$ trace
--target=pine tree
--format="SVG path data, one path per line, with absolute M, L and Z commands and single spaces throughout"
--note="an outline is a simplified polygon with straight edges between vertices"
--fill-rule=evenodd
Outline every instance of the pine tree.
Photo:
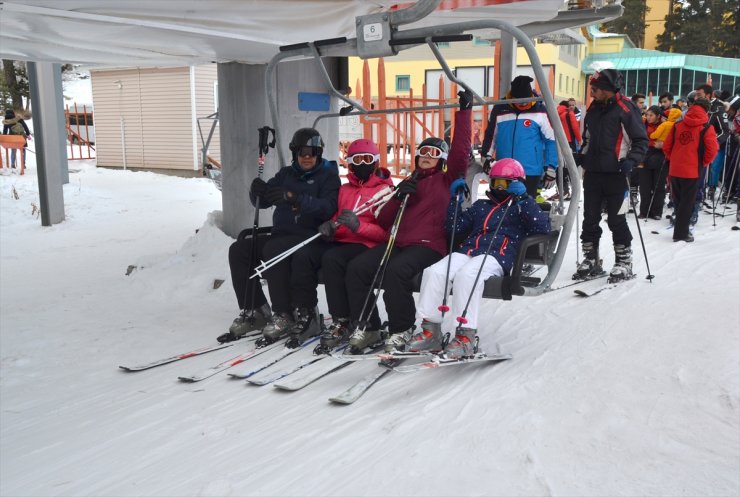
M 740 53 L 740 34 L 737 29 L 740 19 L 740 0 L 686 0 L 685 3 L 674 1 L 670 14 L 666 16 L 665 33 L 658 36 L 659 43 L 658 48 L 663 51 L 702 55 L 709 55 L 729 57 L 737 57 Z
M 646 29 L 645 18 L 646 14 L 651 10 L 646 4 L 646 0 L 625 0 L 621 3 L 624 7 L 624 12 L 622 16 L 614 20 L 604 24 L 606 31 L 611 33 L 626 34 L 639 48 L 644 46 L 645 27 Z

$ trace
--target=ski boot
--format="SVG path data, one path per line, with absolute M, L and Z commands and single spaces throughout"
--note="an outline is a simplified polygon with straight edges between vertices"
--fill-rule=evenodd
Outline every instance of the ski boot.
M 317 309 L 313 308 L 298 308 L 295 312 L 296 319 L 294 325 L 288 330 L 289 337 L 286 343 L 286 347 L 291 349 L 299 347 L 307 340 L 320 334 L 321 330 L 320 327 L 321 319 Z
M 710 202 L 714 202 L 716 193 L 716 187 L 712 186 L 710 186 L 707 191 L 707 195 L 706 193 L 707 198 Z
M 266 325 L 270 318 L 271 314 L 270 305 L 266 303 L 254 311 L 245 309 L 240 314 L 233 322 L 228 331 L 216 338 L 219 343 L 225 343 L 237 340 L 254 331 L 260 330 Z
M 441 327 L 441 323 L 434 323 L 424 319 L 421 324 L 421 331 L 413 335 L 409 341 L 407 349 L 411 352 L 421 352 L 428 351 L 434 353 L 442 352 L 449 337 L 448 334 L 446 338 L 442 333 Z
M 384 347 L 384 352 L 391 353 L 396 351 L 401 352 L 405 351 L 408 344 L 414 334 L 415 326 L 412 327 L 404 331 L 393 333 L 385 340 Z
M 288 313 L 277 312 L 273 314 L 271 321 L 262 329 L 263 336 L 256 340 L 255 344 L 257 348 L 261 348 L 276 342 L 287 335 L 290 328 L 294 321 L 292 316 Z
M 702 203 L 700 202 L 695 202 L 693 210 L 690 219 L 690 226 L 694 226 L 696 225 L 698 221 L 699 213 L 700 212 L 702 207 Z
M 599 256 L 598 246 L 592 242 L 583 242 L 582 245 L 584 260 L 578 265 L 576 273 L 572 277 L 573 280 L 583 280 L 593 278 L 605 274 L 602 265 L 602 261 Z
M 633 278 L 634 276 L 632 269 L 632 251 L 630 246 L 621 245 L 614 245 L 615 255 L 615 263 L 609 275 L 608 283 L 615 283 Z
M 320 342 L 315 348 L 313 352 L 315 355 L 328 354 L 335 348 L 346 342 L 349 338 L 350 332 L 350 323 L 348 319 L 344 318 L 335 318 L 329 328 L 322 333 L 320 337 Z
M 358 327 L 352 334 L 349 339 L 349 345 L 345 352 L 346 354 L 356 355 L 363 354 L 365 349 L 369 347 L 373 348 L 382 342 L 382 335 L 381 330 L 368 330 Z
M 456 360 L 474 356 L 478 350 L 479 341 L 476 335 L 477 331 L 476 329 L 466 328 L 461 327 L 456 330 L 456 335 L 447 345 L 444 350 L 444 354 L 447 359 L 452 359 Z
M 736 208 L 736 222 L 740 222 L 740 199 L 737 199 Z

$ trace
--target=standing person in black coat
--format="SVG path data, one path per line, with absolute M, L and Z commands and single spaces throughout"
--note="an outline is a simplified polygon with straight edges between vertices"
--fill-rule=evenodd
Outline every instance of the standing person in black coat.
M 259 259 L 267 261 L 317 233 L 318 226 L 332 217 L 336 211 L 340 183 L 337 164 L 322 158 L 324 144 L 319 132 L 311 128 L 302 128 L 295 132 L 289 146 L 292 153 L 292 165 L 281 168 L 275 176 L 266 182 L 259 177 L 253 181 L 250 190 L 250 198 L 253 204 L 260 196 L 259 209 L 274 207 L 273 224 L 269 237 L 260 237 L 256 240 Z M 240 338 L 249 332 L 262 328 L 264 339 L 261 344 L 271 343 L 288 334 L 303 335 L 310 328 L 318 335 L 320 328 L 315 311 L 317 303 L 314 291 L 313 301 L 295 292 L 293 282 L 306 277 L 305 271 L 314 271 L 313 267 L 306 267 L 293 263 L 292 255 L 264 272 L 262 276 L 267 280 L 272 310 L 268 304 L 259 280 L 254 285 L 249 279 L 253 272 L 252 249 L 253 240 L 248 236 L 235 241 L 229 249 L 229 260 L 233 287 L 242 313 L 234 320 L 228 332 L 218 338 L 221 343 Z M 310 243 L 299 250 L 313 250 Z
M 631 243 L 632 237 L 626 218 L 629 200 L 628 178 L 634 167 L 642 162 L 648 146 L 648 137 L 639 111 L 633 103 L 619 92 L 622 85 L 622 75 L 614 69 L 606 69 L 595 73 L 590 82 L 592 102 L 587 111 L 584 120 L 584 137 L 583 160 L 584 216 L 581 235 L 584 258 L 573 277 L 577 279 L 603 273 L 598 247 L 602 232 L 600 227 L 602 203 L 606 203 L 608 218 L 607 222 L 612 234 L 615 253 L 615 264 L 610 273 L 610 280 L 615 281 L 632 278 L 632 256 Z

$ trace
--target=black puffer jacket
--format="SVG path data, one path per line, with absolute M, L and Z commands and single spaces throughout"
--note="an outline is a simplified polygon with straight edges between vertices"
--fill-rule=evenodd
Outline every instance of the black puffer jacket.
M 337 202 L 340 185 L 340 179 L 336 162 L 323 159 L 312 171 L 304 172 L 295 164 L 281 168 L 275 176 L 267 181 L 268 187 L 281 186 L 297 196 L 296 204 L 284 203 L 277 205 L 273 214 L 273 225 L 272 234 L 291 234 L 311 236 L 317 234 L 317 227 L 326 220 L 330 219 L 337 209 Z M 268 208 L 273 206 L 262 199 L 259 208 Z M 255 200 L 250 191 L 250 199 L 254 206 Z
M 587 110 L 584 122 L 584 137 L 583 166 L 586 171 L 613 173 L 619 172 L 619 161 L 626 158 L 631 159 L 637 164 L 642 162 L 648 147 L 648 137 L 639 110 L 630 100 L 618 93 L 605 103 L 593 101 Z

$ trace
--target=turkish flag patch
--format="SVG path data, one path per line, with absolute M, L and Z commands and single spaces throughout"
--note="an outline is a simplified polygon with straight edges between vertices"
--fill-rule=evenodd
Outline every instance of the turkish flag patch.
M 529 119 L 525 119 L 523 122 L 523 126 L 527 128 L 531 126 L 532 125 L 532 121 Z

